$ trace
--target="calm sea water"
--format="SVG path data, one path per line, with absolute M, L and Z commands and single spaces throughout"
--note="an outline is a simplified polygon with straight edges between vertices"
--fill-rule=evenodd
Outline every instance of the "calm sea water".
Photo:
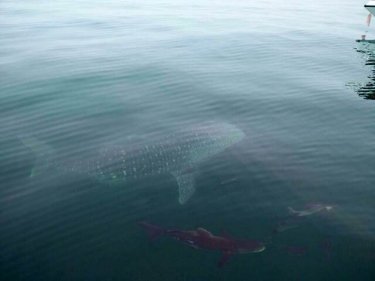
M 375 155 L 374 67 L 374 52 L 371 46 L 354 42 L 366 31 L 363 1 L 258 1 L 184 1 L 121 1 L 117 0 L 103 1 L 15 1 L 3 0 L 0 6 L 0 280 L 181 280 L 185 281 L 230 280 L 375 280 Z M 231 123 L 247 134 L 244 140 L 199 165 L 195 194 L 184 206 L 177 203 L 177 182 L 168 174 L 124 184 L 106 184 L 81 175 L 56 173 L 50 169 L 30 178 L 37 156 L 20 142 L 23 135 L 32 135 L 50 146 L 62 157 L 80 157 L 114 143 L 153 142 L 152 134 L 169 135 L 189 125 L 210 121 Z M 220 253 L 192 249 L 166 238 L 151 243 L 136 223 L 143 220 L 169 228 L 188 229 L 203 227 L 216 234 L 225 232 L 234 237 L 266 240 L 267 248 L 263 253 L 235 256 L 222 270 L 216 267 Z M 312 215 L 292 229 L 271 236 L 273 229 L 288 216 L 287 206 L 302 210 L 305 205 L 314 202 L 333 205 L 333 210 Z M 368 38 L 375 38 L 374 28 L 369 27 Z

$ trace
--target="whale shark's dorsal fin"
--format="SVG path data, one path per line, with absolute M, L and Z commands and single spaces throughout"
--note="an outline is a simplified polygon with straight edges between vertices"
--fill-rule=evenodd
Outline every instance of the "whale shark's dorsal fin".
M 189 173 L 183 174 L 175 173 L 172 175 L 174 175 L 177 181 L 179 193 L 179 198 L 178 200 L 180 204 L 185 204 L 195 192 L 194 179 L 194 173 Z
M 212 233 L 207 230 L 203 228 L 199 227 L 198 229 L 197 227 L 197 231 L 200 235 L 208 237 L 212 237 L 213 235 Z

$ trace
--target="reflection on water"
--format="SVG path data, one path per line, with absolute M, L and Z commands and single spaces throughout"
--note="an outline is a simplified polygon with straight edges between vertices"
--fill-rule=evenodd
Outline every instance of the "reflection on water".
M 363 56 L 362 57 L 365 61 L 365 65 L 371 67 L 371 71 L 368 77 L 369 81 L 364 84 L 360 83 L 348 83 L 347 85 L 355 90 L 359 96 L 365 99 L 370 100 L 375 100 L 375 42 L 359 42 L 358 47 L 354 49 Z

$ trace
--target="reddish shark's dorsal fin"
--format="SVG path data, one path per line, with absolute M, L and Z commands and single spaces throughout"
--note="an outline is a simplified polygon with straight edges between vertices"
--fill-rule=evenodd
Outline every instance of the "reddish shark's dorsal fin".
M 196 228 L 198 229 L 196 230 L 198 234 L 204 236 L 208 237 L 212 237 L 213 236 L 212 233 L 207 230 L 203 228 L 199 227 L 200 228 Z
M 220 236 L 224 237 L 222 238 L 231 239 L 235 239 L 231 236 L 233 235 L 230 235 L 227 231 L 223 230 L 222 230 L 220 234 Z

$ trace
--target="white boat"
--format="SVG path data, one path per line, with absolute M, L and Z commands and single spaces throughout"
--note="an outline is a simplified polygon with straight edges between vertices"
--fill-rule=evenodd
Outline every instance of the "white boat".
M 363 6 L 373 15 L 375 15 L 375 0 L 371 0 L 366 4 Z
M 367 16 L 366 21 L 367 25 L 369 28 L 371 21 L 373 14 L 375 17 L 375 0 L 371 0 L 366 4 L 363 6 L 371 13 Z M 374 43 L 375 40 L 366 40 L 366 35 L 367 34 L 363 34 L 359 40 L 355 40 L 358 42 L 365 42 Z M 366 33 L 369 31 L 367 29 Z

